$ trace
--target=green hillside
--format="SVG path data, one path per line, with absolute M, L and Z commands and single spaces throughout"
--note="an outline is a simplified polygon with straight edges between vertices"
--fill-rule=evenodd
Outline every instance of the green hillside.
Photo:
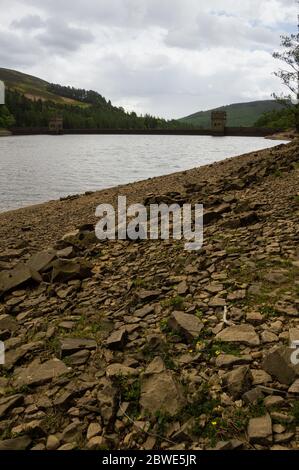
M 49 100 L 59 104 L 83 105 L 79 101 L 71 99 L 66 98 L 50 91 L 49 92 L 50 83 L 46 81 L 36 77 L 13 70 L 2 68 L 0 68 L 0 80 L 5 81 L 6 89 L 17 92 L 32 100 L 40 100 L 44 101 Z
M 41 128 L 47 127 L 51 117 L 58 115 L 63 117 L 64 129 L 136 129 L 140 130 L 153 129 L 185 128 L 190 125 L 174 120 L 169 121 L 149 115 L 139 116 L 134 112 L 126 112 L 123 108 L 114 106 L 110 101 L 95 91 L 82 89 L 50 83 L 39 78 L 16 71 L 3 68 L 0 68 L 0 80 L 4 81 L 6 86 L 6 104 L 0 108 L 0 127 L 4 128 L 17 127 L 26 127 Z
M 186 117 L 180 119 L 180 122 L 182 122 L 206 128 L 210 128 L 211 116 L 211 111 L 217 110 L 226 111 L 228 120 L 227 125 L 232 127 L 239 126 L 248 127 L 253 126 L 260 117 L 265 113 L 275 110 L 281 110 L 283 106 L 272 100 L 266 100 L 264 101 L 257 101 L 244 103 L 240 103 L 224 106 L 210 110 L 198 112 Z

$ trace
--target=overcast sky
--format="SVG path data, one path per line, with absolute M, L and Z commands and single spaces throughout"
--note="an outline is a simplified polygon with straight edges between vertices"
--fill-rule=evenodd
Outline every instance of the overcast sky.
M 270 54 L 279 46 L 281 34 L 295 32 L 297 9 L 295 0 L 0 0 L 0 67 L 10 68 L 38 76 L 52 82 L 96 90 L 116 105 L 142 113 L 150 113 L 168 118 L 184 116 L 197 111 L 235 102 L 241 102 L 259 99 L 270 99 L 272 91 L 281 92 L 279 81 L 271 74 L 279 65 Z

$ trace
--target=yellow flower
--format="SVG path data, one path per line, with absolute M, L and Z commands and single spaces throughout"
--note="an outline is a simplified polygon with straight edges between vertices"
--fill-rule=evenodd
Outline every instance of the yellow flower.
M 215 355 L 218 356 L 221 354 L 221 351 L 217 350 L 216 352 L 215 350 Z
M 214 426 L 218 425 L 217 424 L 217 421 L 213 421 L 210 423 Z

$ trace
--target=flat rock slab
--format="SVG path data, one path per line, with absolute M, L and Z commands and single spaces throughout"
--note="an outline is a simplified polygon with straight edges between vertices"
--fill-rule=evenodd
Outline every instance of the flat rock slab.
M 174 311 L 171 315 L 168 321 L 168 326 L 174 331 L 181 334 L 189 341 L 196 339 L 199 335 L 204 326 L 202 322 L 194 315 L 185 313 L 178 311 Z
M 70 354 L 72 354 L 81 350 L 93 350 L 97 348 L 97 344 L 95 340 L 90 339 L 78 338 L 64 338 L 60 341 L 60 345 L 61 355 L 64 356 Z
M 50 250 L 45 250 L 37 253 L 31 256 L 27 263 L 28 266 L 38 272 L 43 272 L 46 268 L 50 267 L 51 262 L 56 258 L 56 251 L 52 249 L 48 249 Z
M 139 300 L 143 302 L 148 301 L 150 301 L 156 299 L 161 294 L 161 290 L 154 290 L 150 291 L 143 289 L 137 292 L 136 293 L 136 294 Z
M 0 314 L 0 330 L 9 330 L 7 331 L 13 332 L 17 330 L 18 328 L 18 324 L 16 320 L 10 315 L 6 314 L 2 314 L 1 316 Z
M 3 450 L 26 450 L 29 446 L 31 443 L 31 439 L 29 436 L 26 435 L 12 439 L 8 439 L 1 441 L 0 442 L 0 451 Z
M 147 305 L 140 309 L 138 309 L 134 312 L 134 316 L 136 316 L 140 318 L 143 318 L 148 315 L 154 312 L 154 305 Z
M 109 365 L 106 370 L 106 375 L 109 377 L 115 377 L 120 376 L 125 377 L 134 376 L 138 375 L 138 371 L 136 369 L 126 366 L 122 364 L 115 363 Z
M 227 342 L 235 342 L 242 343 L 246 344 L 250 346 L 259 346 L 260 342 L 258 335 L 257 335 L 253 326 L 244 324 L 245 325 L 241 325 L 231 326 L 226 328 L 216 335 L 216 340 Z
M 15 373 L 13 383 L 14 387 L 29 386 L 36 386 L 50 381 L 55 378 L 59 377 L 70 372 L 71 368 L 67 367 L 61 360 L 55 358 L 41 364 L 39 360 L 35 360 L 27 367 L 23 368 Z
M 41 283 L 42 279 L 36 270 L 35 271 L 26 264 L 20 262 L 14 269 L 7 271 L 2 271 L 0 274 L 0 295 L 16 288 L 27 282 L 33 279 Z
M 0 418 L 4 417 L 5 415 L 10 409 L 23 403 L 24 399 L 24 396 L 20 394 L 17 394 L 12 396 L 6 397 L 0 399 Z
M 216 359 L 216 366 L 220 368 L 228 368 L 236 365 L 240 365 L 247 364 L 254 361 L 251 355 L 236 356 L 229 354 L 220 354 Z
M 272 422 L 271 418 L 269 414 L 261 417 L 255 418 L 250 419 L 249 422 L 247 432 L 250 443 L 257 444 L 267 445 L 272 443 Z

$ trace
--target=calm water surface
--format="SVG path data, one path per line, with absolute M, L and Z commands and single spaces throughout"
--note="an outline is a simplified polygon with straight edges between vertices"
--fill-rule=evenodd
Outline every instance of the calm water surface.
M 260 138 L 234 137 L 189 136 L 96 135 L 63 136 L 25 136 L 0 138 L 0 211 L 12 209 L 59 198 L 66 195 L 80 193 L 90 190 L 97 190 L 152 177 L 192 168 L 249 152 L 278 145 L 281 141 L 273 141 Z

